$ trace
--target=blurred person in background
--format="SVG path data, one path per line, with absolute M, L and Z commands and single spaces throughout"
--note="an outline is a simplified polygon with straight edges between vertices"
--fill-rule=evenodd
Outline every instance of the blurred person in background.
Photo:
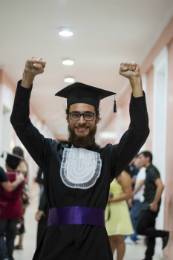
M 15 146 L 12 151 L 12 153 L 18 155 L 23 158 L 24 158 L 24 152 L 22 148 L 18 146 Z
M 8 259 L 9 260 L 14 260 L 13 255 L 14 244 L 14 240 L 16 235 L 16 230 L 17 220 L 21 217 L 23 213 L 21 196 L 21 192 L 23 188 L 24 184 L 24 180 L 14 191 L 10 192 L 5 191 L 2 187 L 1 185 L 0 188 L 0 260 Z M 19 164 L 21 159 L 23 159 L 23 158 L 17 155 L 7 153 L 6 163 L 6 167 L 7 171 L 6 174 L 10 182 L 12 182 L 16 180 L 16 175 L 18 175 L 17 168 Z
M 17 188 L 23 181 L 23 176 L 20 174 L 16 175 L 15 181 L 14 182 L 10 182 L 6 174 L 6 173 L 2 167 L 0 167 L 0 187 L 1 185 L 3 189 L 9 192 L 11 192 Z
M 134 233 L 132 225 L 126 200 L 128 200 L 132 195 L 131 179 L 130 174 L 130 170 L 128 166 L 118 177 L 111 182 L 110 187 L 110 191 L 109 195 L 108 202 L 105 213 L 106 229 L 108 234 L 112 252 L 113 255 L 116 248 L 117 250 L 117 260 L 122 260 L 124 256 L 125 252 L 124 234 L 125 235 L 129 235 Z
M 24 159 L 22 160 L 21 160 L 16 170 L 22 174 L 23 174 L 24 180 L 24 186 L 21 193 L 22 202 L 23 210 L 23 216 L 18 220 L 17 229 L 17 235 L 19 236 L 19 240 L 18 244 L 13 248 L 16 249 L 22 250 L 23 248 L 23 242 L 25 230 L 25 221 L 24 216 L 26 209 L 29 204 L 28 186 L 28 165 Z M 18 155 L 24 158 L 24 153 L 22 149 L 22 148 L 16 146 L 16 147 L 13 148 L 13 153 Z
M 135 167 L 140 170 L 139 171 L 137 175 L 136 180 L 135 186 L 133 191 L 132 194 L 133 200 L 132 198 L 128 200 L 129 207 L 131 208 L 130 213 L 131 220 L 133 225 L 134 232 L 135 233 L 131 235 L 126 237 L 125 242 L 126 243 L 130 244 L 134 244 L 138 239 L 137 233 L 136 232 L 136 228 L 138 223 L 140 211 L 142 206 L 142 202 L 144 201 L 144 195 L 143 197 L 144 189 L 144 184 L 146 176 L 146 168 L 141 165 L 141 161 L 138 156 L 137 156 L 134 163 Z
M 36 181 L 39 185 L 40 191 L 39 195 L 40 199 L 41 199 L 44 189 L 44 175 L 43 170 L 39 167 L 38 171 L 37 172 L 37 176 L 35 180 L 35 183 Z
M 136 178 L 139 171 L 138 167 L 136 166 L 135 162 L 137 158 L 137 156 L 133 157 L 135 158 L 130 162 L 130 165 L 129 163 L 131 177 L 132 189 L 133 191 L 136 182 Z
M 146 251 L 144 260 L 151 260 L 153 259 L 155 244 L 155 238 L 160 237 L 162 238 L 162 249 L 165 249 L 168 244 L 170 238 L 171 232 L 166 231 L 158 230 L 155 229 L 155 222 L 159 212 L 161 201 L 161 196 L 164 189 L 164 186 L 160 177 L 160 174 L 158 170 L 152 163 L 152 157 L 153 159 L 152 153 L 148 151 L 144 151 L 139 154 L 138 157 L 140 159 L 140 163 L 141 167 L 145 167 L 146 169 L 146 174 L 144 194 L 144 201 L 142 205 L 141 210 L 139 217 L 139 221 L 136 230 L 138 234 L 142 235 L 147 236 L 147 249 Z

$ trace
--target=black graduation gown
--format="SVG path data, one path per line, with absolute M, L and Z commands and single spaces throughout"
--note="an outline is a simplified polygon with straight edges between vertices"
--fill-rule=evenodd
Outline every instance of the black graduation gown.
M 39 210 L 44 212 L 44 213 L 41 218 L 38 222 L 37 239 L 37 244 L 38 246 L 41 241 L 44 235 L 45 231 L 47 227 L 47 225 L 49 210 L 48 205 L 46 199 L 45 192 L 43 191 L 40 201 L 40 203 L 38 209 Z
M 60 175 L 60 168 L 64 146 L 56 140 L 45 138 L 39 132 L 31 123 L 29 117 L 29 102 L 31 90 L 21 87 L 19 82 L 17 87 L 13 110 L 11 117 L 11 122 L 18 136 L 34 160 L 44 170 L 44 178 L 45 192 L 49 208 L 68 206 L 74 206 L 95 207 L 101 209 L 105 209 L 108 197 L 110 183 L 124 168 L 134 157 L 144 143 L 149 133 L 148 122 L 148 117 L 145 100 L 145 96 L 137 98 L 131 97 L 130 108 L 131 123 L 127 132 L 122 137 L 118 145 L 107 144 L 104 148 L 100 149 L 94 145 L 86 149 L 98 152 L 102 160 L 102 167 L 100 176 L 93 187 L 85 190 L 67 187 L 62 181 Z M 106 230 L 104 227 L 85 225 L 60 225 L 47 227 L 43 238 L 36 250 L 33 260 L 82 260 L 109 260 L 113 258 Z

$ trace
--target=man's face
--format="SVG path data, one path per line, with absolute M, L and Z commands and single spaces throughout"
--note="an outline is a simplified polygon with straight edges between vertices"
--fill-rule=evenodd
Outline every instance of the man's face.
M 139 162 L 141 166 L 142 167 L 146 167 L 147 161 L 148 163 L 148 158 L 143 155 L 144 154 L 139 154 L 138 156 Z
M 140 158 L 138 157 L 137 157 L 134 162 L 134 165 L 139 169 L 143 167 L 142 164 L 142 162 Z
M 91 121 L 86 121 L 82 115 L 78 121 L 74 121 L 70 119 L 70 115 L 68 115 L 67 118 L 69 133 L 70 134 L 69 141 L 73 144 L 78 147 L 85 147 L 91 145 L 94 141 L 96 130 L 96 125 L 99 121 L 100 117 L 100 115 L 96 116 L 97 115 L 94 115 L 94 119 Z M 94 106 L 87 104 L 80 103 L 76 103 L 76 104 L 71 105 L 69 111 L 70 113 L 74 112 L 78 112 L 81 114 L 88 112 L 95 113 L 95 109 Z

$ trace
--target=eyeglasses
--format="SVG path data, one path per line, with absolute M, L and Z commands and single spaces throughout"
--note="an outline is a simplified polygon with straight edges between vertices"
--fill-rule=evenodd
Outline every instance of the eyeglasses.
M 94 119 L 94 115 L 95 117 L 96 113 L 88 112 L 86 112 L 82 114 L 78 112 L 71 112 L 73 113 L 68 113 L 69 116 L 70 114 L 70 119 L 73 121 L 78 121 L 82 115 L 84 119 L 86 121 L 93 121 Z

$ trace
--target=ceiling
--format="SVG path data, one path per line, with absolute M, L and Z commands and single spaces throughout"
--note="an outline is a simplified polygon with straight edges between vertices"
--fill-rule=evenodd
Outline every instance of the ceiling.
M 137 61 L 140 65 L 148 53 L 173 15 L 173 0 L 24 0 L 20 1 L 16 0 L 0 0 L 0 65 L 10 77 L 15 84 L 22 76 L 25 61 L 32 56 L 38 56 L 43 58 L 47 62 L 44 74 L 40 75 L 35 78 L 34 88 L 32 94 L 31 103 L 39 115 L 41 119 L 45 121 L 51 131 L 56 135 L 67 134 L 67 127 L 65 116 L 66 100 L 53 96 L 56 92 L 67 85 L 64 81 L 64 76 L 72 76 L 78 81 L 101 88 L 117 92 L 126 84 L 126 79 L 120 76 L 118 72 L 120 63 L 127 61 Z M 109 107 L 113 105 L 113 98 L 111 97 L 101 101 L 101 114 L 103 119 L 106 114 Z M 73 29 L 74 35 L 67 38 L 59 36 L 59 27 L 69 27 Z M 65 58 L 70 58 L 74 60 L 74 66 L 63 66 L 61 61 Z

